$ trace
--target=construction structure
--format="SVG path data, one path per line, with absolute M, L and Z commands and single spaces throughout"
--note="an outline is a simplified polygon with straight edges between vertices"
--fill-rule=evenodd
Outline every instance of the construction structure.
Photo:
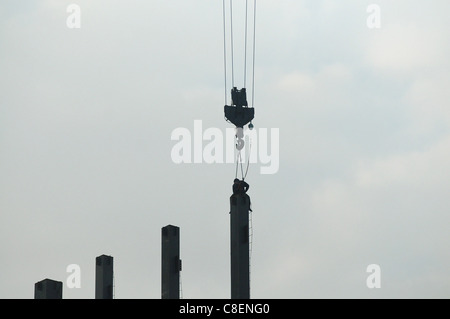
M 178 226 L 168 225 L 161 229 L 161 249 L 162 253 L 161 260 L 161 299 L 180 299 L 180 273 L 181 269 L 180 248 L 180 231 Z
M 252 130 L 254 126 L 252 122 L 255 116 L 254 100 L 255 92 L 255 62 L 256 28 L 256 0 L 253 1 L 253 31 L 249 33 L 248 27 L 249 11 L 248 1 L 245 0 L 244 29 L 239 31 L 244 41 L 242 48 L 236 48 L 233 34 L 238 31 L 233 28 L 233 1 L 228 1 L 228 7 L 225 0 L 223 4 L 224 52 L 224 77 L 225 97 L 224 116 L 226 121 L 234 125 L 236 129 L 235 139 L 236 153 L 236 168 L 233 189 L 233 194 L 230 198 L 230 254 L 231 276 L 231 299 L 250 299 L 250 229 L 249 225 L 251 208 L 250 198 L 247 193 L 249 186 L 245 180 L 247 176 L 250 161 L 251 141 L 248 150 L 247 166 L 244 173 L 243 157 L 241 153 L 244 148 L 245 126 L 248 125 L 248 129 Z M 247 101 L 247 75 L 250 71 L 247 65 L 251 65 L 251 98 Z M 252 38 L 252 55 L 250 61 L 247 52 L 248 43 Z M 235 63 L 238 59 L 243 70 L 235 70 Z M 231 87 L 231 102 L 228 94 L 227 87 Z M 243 85 L 238 90 L 237 82 Z M 238 179 L 239 165 L 241 174 Z M 236 71 L 240 73 L 235 77 Z
M 113 256 L 102 255 L 97 257 L 96 256 L 95 281 L 95 299 L 113 299 L 114 282 L 113 265 Z
M 62 299 L 62 282 L 53 280 L 48 278 L 43 280 L 36 283 L 35 284 L 34 295 L 34 299 Z
M 254 101 L 255 93 L 255 58 L 256 0 L 253 3 L 253 33 L 249 36 L 249 14 L 248 1 L 245 1 L 245 21 L 242 21 L 245 27 L 241 35 L 244 40 L 241 50 L 234 44 L 233 13 L 232 0 L 228 2 L 223 1 L 224 53 L 224 89 L 225 95 L 223 113 L 225 120 L 235 126 L 236 165 L 233 194 L 230 198 L 230 253 L 231 299 L 250 299 L 250 249 L 251 245 L 250 232 L 250 220 L 251 205 L 250 198 L 247 192 L 249 186 L 245 181 L 249 169 L 251 146 L 251 139 L 248 148 L 247 166 L 244 171 L 243 158 L 245 153 L 244 132 L 246 125 L 250 131 L 254 128 L 253 122 L 255 115 Z M 180 299 L 180 274 L 182 266 L 180 256 L 180 230 L 178 226 L 168 225 L 161 228 L 161 299 Z M 113 257 L 102 255 L 96 258 L 95 289 L 95 299 L 114 299 L 114 291 Z M 35 284 L 35 299 L 42 299 L 62 298 L 62 283 L 47 279 Z M 247 48 L 252 40 L 252 55 L 247 54 Z M 239 61 L 243 68 L 235 70 L 235 62 Z M 247 91 L 247 85 L 251 81 L 251 86 Z M 251 75 L 247 82 L 247 72 Z M 241 174 L 238 179 L 239 165 Z M 231 87 L 230 93 L 227 87 Z M 249 92 L 249 100 L 246 99 Z M 231 93 L 231 97 L 227 94 Z
M 250 299 L 250 279 L 249 246 L 249 222 L 250 198 L 247 194 L 241 195 L 233 194 L 230 198 L 230 240 L 231 262 L 231 299 Z

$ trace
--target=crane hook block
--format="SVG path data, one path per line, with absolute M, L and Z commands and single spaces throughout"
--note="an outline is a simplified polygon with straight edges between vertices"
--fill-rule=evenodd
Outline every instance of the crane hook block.
M 246 91 L 245 87 L 239 90 L 234 86 L 231 91 L 232 101 L 232 105 L 225 105 L 224 110 L 226 119 L 232 123 L 237 127 L 243 128 L 243 126 L 252 121 L 254 117 L 254 108 L 249 108 L 247 102 Z

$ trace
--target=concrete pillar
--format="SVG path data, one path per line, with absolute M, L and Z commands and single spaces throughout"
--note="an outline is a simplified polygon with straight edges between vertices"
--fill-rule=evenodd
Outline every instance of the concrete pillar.
M 95 287 L 95 299 L 113 299 L 113 257 L 104 255 L 96 257 L 96 264 Z
M 180 234 L 179 227 L 171 225 L 168 225 L 162 228 L 162 238 L 161 281 L 161 299 L 179 299 L 180 295 L 180 273 L 181 269 L 180 250 Z
M 246 194 L 242 195 L 232 195 L 230 198 L 230 225 L 231 261 L 231 299 L 250 299 L 250 286 L 249 251 L 249 221 L 250 197 Z
M 62 282 L 49 279 L 45 279 L 41 281 L 36 283 L 35 282 L 34 298 L 37 299 L 62 299 Z

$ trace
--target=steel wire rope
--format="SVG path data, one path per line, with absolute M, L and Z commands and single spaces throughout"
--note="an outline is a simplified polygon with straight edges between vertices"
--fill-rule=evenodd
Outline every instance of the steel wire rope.
M 254 107 L 254 92 L 255 84 L 254 86 L 255 80 L 255 66 L 256 38 L 256 0 L 254 0 L 254 4 L 253 21 L 253 48 L 252 67 L 252 106 Z
M 233 11 L 232 0 L 230 0 L 230 28 L 231 46 L 231 63 L 232 81 L 232 87 L 234 87 L 234 47 L 233 28 Z
M 246 0 L 245 5 L 245 27 L 244 46 L 244 87 L 246 87 L 246 83 L 247 65 L 247 43 L 248 27 L 247 29 L 248 21 L 248 0 Z
M 249 167 L 250 159 L 251 151 L 252 141 L 253 140 L 249 139 L 249 151 L 248 155 L 247 164 L 245 175 L 244 174 L 243 179 L 245 179 L 247 175 Z
M 256 0 L 254 0 L 253 9 L 253 23 L 252 58 L 252 98 L 251 105 L 254 106 L 255 102 L 255 71 L 256 49 Z M 225 104 L 227 104 L 227 75 L 228 77 L 227 68 L 227 31 L 226 33 L 227 25 L 226 2 L 223 0 L 222 6 L 223 14 L 223 23 L 224 37 L 223 41 L 224 45 L 224 64 Z M 229 16 L 230 22 L 230 40 L 231 62 L 231 77 L 232 87 L 234 87 L 234 39 L 233 16 L 233 5 L 232 0 L 229 0 L 229 6 L 230 12 Z M 247 75 L 247 67 L 248 25 L 248 0 L 245 1 L 245 25 L 244 48 L 244 87 L 246 87 Z M 241 174 L 243 179 L 245 179 L 248 173 L 249 167 L 251 147 L 251 140 L 250 145 L 249 152 L 245 174 L 244 175 L 241 153 L 239 149 L 236 160 L 236 167 L 235 178 L 237 178 L 239 166 L 241 166 Z
M 224 35 L 223 40 L 224 54 L 223 52 L 224 58 L 224 83 L 225 89 L 224 87 L 225 95 L 225 105 L 227 105 L 227 62 L 226 55 L 227 57 L 226 50 L 227 46 L 226 45 L 226 15 L 225 0 L 223 0 L 223 31 Z

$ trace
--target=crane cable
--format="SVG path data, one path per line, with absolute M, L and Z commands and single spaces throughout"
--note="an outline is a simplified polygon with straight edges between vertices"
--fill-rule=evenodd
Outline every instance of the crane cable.
M 253 21 L 253 47 L 252 66 L 252 106 L 254 107 L 255 104 L 254 103 L 255 76 L 255 66 L 256 38 L 256 0 L 254 0 L 254 4 Z
M 227 39 L 226 24 L 227 20 L 226 11 L 226 5 L 225 0 L 223 0 L 222 8 L 223 12 L 223 27 L 224 39 L 223 43 L 224 47 L 224 70 L 225 104 L 227 104 L 227 92 L 228 94 L 227 85 Z M 254 0 L 253 9 L 253 25 L 252 72 L 252 90 L 251 105 L 254 106 L 255 71 L 256 25 L 256 0 Z M 235 84 L 234 67 L 234 47 L 233 24 L 233 9 L 232 0 L 229 0 L 230 16 L 230 38 L 231 46 L 230 44 L 231 58 L 231 78 L 232 88 Z M 244 87 L 246 87 L 247 77 L 247 54 L 248 32 L 248 0 L 246 0 L 245 5 L 244 50 Z M 242 179 L 244 180 L 248 172 L 251 147 L 251 141 L 250 144 L 246 171 L 244 175 L 242 163 L 241 150 L 238 150 L 238 154 L 236 160 L 236 171 L 235 178 L 237 178 L 239 165 L 240 163 Z
M 225 0 L 223 0 L 223 29 L 224 35 L 223 40 L 224 55 L 223 53 L 224 59 L 224 73 L 225 101 L 225 106 L 227 103 L 227 68 L 226 49 L 226 15 L 225 4 Z
M 222 6 L 223 16 L 223 39 L 224 73 L 224 82 L 225 104 L 227 104 L 227 97 L 228 93 L 227 84 L 228 77 L 227 68 L 228 68 L 227 61 L 227 18 L 226 0 L 223 0 Z M 234 37 L 233 14 L 233 1 L 229 0 L 229 8 L 230 12 L 229 17 L 230 56 L 231 64 L 231 82 L 233 88 L 235 85 L 234 54 Z M 254 106 L 255 59 L 256 45 L 256 0 L 254 0 L 253 7 L 253 17 L 252 60 L 252 105 Z M 244 68 L 243 77 L 244 87 L 246 87 L 247 77 L 247 67 L 248 27 L 248 0 L 245 1 L 245 15 L 244 38 Z
M 248 172 L 250 160 L 251 148 L 252 144 L 252 140 L 250 138 L 249 149 L 249 153 L 247 159 L 247 165 L 246 170 L 244 175 L 243 169 L 243 165 L 241 153 L 241 150 L 238 150 L 238 153 L 236 159 L 236 169 L 235 178 L 239 177 L 238 176 L 238 168 L 240 163 L 242 180 L 245 180 L 246 177 Z

